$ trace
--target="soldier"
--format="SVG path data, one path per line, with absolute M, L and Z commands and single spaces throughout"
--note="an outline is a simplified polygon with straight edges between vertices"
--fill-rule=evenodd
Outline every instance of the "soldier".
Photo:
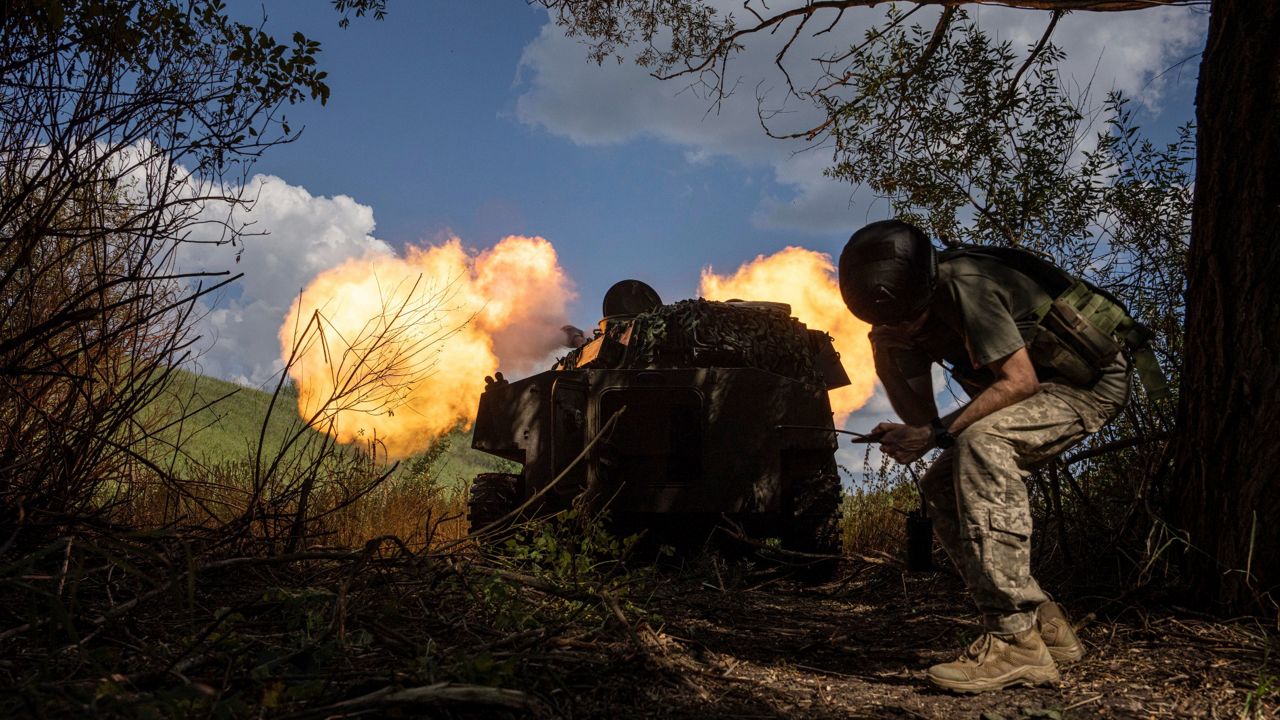
M 1112 419 L 1129 399 L 1128 365 L 1117 344 L 1111 357 L 1105 349 L 1087 369 L 1057 362 L 1035 334 L 1054 298 L 1030 275 L 982 250 L 938 253 L 921 230 L 905 222 L 891 220 L 872 223 L 854 233 L 838 262 L 841 293 L 852 313 L 870 324 L 876 371 L 902 423 L 882 423 L 873 430 L 885 453 L 901 464 L 913 462 L 935 447 L 942 450 L 920 483 L 939 542 L 958 569 L 984 620 L 984 632 L 957 661 L 930 666 L 927 677 L 936 685 L 954 691 L 976 693 L 1015 685 L 1053 682 L 1060 678 L 1056 663 L 1079 660 L 1084 651 L 1061 607 L 1049 599 L 1029 572 L 1031 520 L 1025 480 L 1031 468 L 1058 455 Z M 934 400 L 931 364 L 942 363 L 969 395 L 969 402 L 940 419 Z

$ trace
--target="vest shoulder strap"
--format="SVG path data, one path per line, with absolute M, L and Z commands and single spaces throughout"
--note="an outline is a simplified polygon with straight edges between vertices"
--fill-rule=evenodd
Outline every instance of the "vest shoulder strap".
M 965 245 L 942 251 L 939 255 L 939 264 L 958 257 L 978 257 L 994 260 L 1025 274 L 1038 284 L 1052 297 L 1057 298 L 1082 283 L 1087 290 L 1101 296 L 1120 308 L 1126 315 L 1130 315 L 1125 305 L 1112 293 L 1064 270 L 1050 260 L 1033 251 L 1022 248 L 1009 247 Z
M 961 257 L 977 257 L 997 261 L 1026 275 L 1042 287 L 1050 295 L 1056 298 L 1077 282 L 1076 278 L 1050 261 L 1031 251 L 1021 248 L 967 245 L 952 248 L 939 253 L 939 264 Z
M 1110 292 L 1070 273 L 1035 252 L 1021 248 L 990 246 L 960 246 L 939 252 L 938 262 L 943 263 L 958 257 L 976 257 L 994 260 L 1022 273 L 1038 284 L 1054 299 L 1065 298 L 1073 307 L 1084 308 L 1087 315 L 1105 332 L 1119 337 L 1133 357 L 1135 368 L 1149 395 L 1156 399 L 1168 397 L 1169 387 L 1149 343 L 1152 333 L 1148 328 L 1133 318 L 1123 303 Z M 1053 301 L 1036 310 L 1036 321 L 1042 319 Z

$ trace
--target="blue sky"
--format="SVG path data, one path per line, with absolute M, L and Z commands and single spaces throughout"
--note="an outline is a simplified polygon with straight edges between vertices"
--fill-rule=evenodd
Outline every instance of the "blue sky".
M 795 244 L 835 253 L 858 224 L 885 211 L 866 200 L 843 209 L 848 221 L 818 228 L 760 222 L 761 203 L 787 199 L 804 191 L 780 180 L 758 146 L 773 145 L 773 155 L 782 156 L 803 146 L 759 138 L 740 156 L 709 142 L 710 153 L 691 142 L 656 129 L 632 129 L 620 140 L 601 141 L 547 128 L 548 120 L 521 117 L 517 104 L 537 90 L 531 81 L 552 68 L 521 67 L 522 56 L 547 25 L 547 12 L 517 0 L 392 2 L 387 20 L 357 19 L 341 30 L 327 0 L 234 3 L 234 11 L 245 20 L 267 15 L 266 29 L 284 37 L 295 28 L 322 43 L 321 61 L 333 92 L 327 106 L 304 104 L 287 110 L 293 127 L 306 127 L 297 143 L 271 150 L 255 168 L 322 196 L 346 195 L 374 210 L 375 236 L 392 244 L 430 241 L 449 231 L 475 246 L 487 247 L 508 233 L 542 235 L 552 241 L 580 292 L 578 323 L 594 323 L 598 299 L 613 281 L 632 275 L 652 283 L 668 300 L 694 293 L 700 268 L 709 264 L 725 272 L 757 255 Z M 1173 74 L 1154 115 L 1147 112 L 1143 122 L 1159 135 L 1191 116 L 1195 61 Z M 632 72 L 626 80 L 646 82 L 648 92 L 675 97 L 684 88 L 675 82 L 662 83 Z M 610 68 L 595 68 L 572 41 L 562 43 L 577 58 L 570 70 L 605 77 Z M 722 118 L 692 116 L 690 135 L 715 134 Z M 809 152 L 814 168 L 825 164 L 827 153 Z M 838 186 L 832 193 L 847 200 L 853 189 Z M 1039 13 L 1021 13 L 1033 25 Z
M 300 141 L 268 152 L 255 168 L 324 196 L 344 194 L 374 209 L 377 236 L 393 244 L 432 241 L 448 230 L 474 246 L 488 247 L 507 234 L 541 235 L 552 241 L 561 252 L 561 261 L 579 288 L 582 306 L 578 323 L 593 323 L 602 294 L 615 280 L 634 275 L 656 286 L 665 298 L 676 299 L 694 292 L 702 265 L 731 266 L 800 239 L 753 227 L 749 219 L 762 188 L 772 181 L 767 167 L 745 167 L 725 157 L 690 163 L 681 147 L 646 137 L 619 144 L 584 146 L 519 120 L 515 106 L 522 91 L 520 56 L 546 22 L 546 12 L 517 1 L 392 3 L 387 21 L 355 20 L 344 30 L 337 26 L 338 15 L 318 2 L 267 2 L 268 29 L 282 36 L 295 27 L 323 44 L 322 62 L 333 92 L 328 105 L 297 105 L 286 112 L 293 127 L 306 126 Z M 255 17 L 262 9 L 255 3 L 236 9 Z M 823 238 L 831 248 L 838 238 Z
M 329 72 L 330 101 L 287 108 L 291 126 L 306 128 L 297 142 L 270 150 L 254 168 L 270 178 L 252 220 L 269 236 L 250 239 L 241 264 L 232 266 L 230 252 L 201 251 L 200 261 L 246 272 L 246 278 L 205 318 L 205 335 L 213 340 L 201 361 L 204 372 L 258 384 L 279 367 L 275 332 L 291 299 L 315 273 L 370 250 L 395 250 L 456 235 L 474 249 L 489 248 L 506 234 L 539 235 L 551 240 L 579 294 L 568 319 L 584 328 L 595 324 L 603 291 L 620 278 L 635 277 L 651 283 L 668 302 L 696 294 L 702 267 L 728 273 L 757 256 L 797 245 L 836 255 L 854 228 L 884 216 L 885 206 L 863 192 L 821 177 L 830 153 L 766 138 L 758 126 L 753 87 L 777 88 L 781 81 L 771 66 L 779 37 L 755 40 L 730 66 L 747 87 L 716 113 L 707 113 L 708 103 L 677 82 L 658 82 L 630 64 L 592 65 L 582 47 L 551 24 L 545 11 L 519 0 L 392 0 L 385 22 L 361 17 L 342 30 L 328 0 L 234 1 L 230 8 L 237 19 L 255 23 L 266 13 L 265 29 L 284 39 L 296 29 L 322 43 L 321 66 Z M 1155 139 L 1169 139 L 1175 126 L 1191 119 L 1197 58 L 1173 67 L 1202 50 L 1205 13 L 1184 7 L 1137 12 L 1067 14 L 1054 37 L 1070 55 L 1063 74 L 1076 83 L 1092 82 L 1095 102 L 1113 87 L 1135 97 L 1140 122 Z M 971 10 L 985 30 L 1024 49 L 1040 38 L 1046 14 L 974 5 Z M 853 14 L 844 35 L 821 40 L 847 45 L 880 17 L 876 11 Z M 859 421 L 887 416 L 887 405 L 878 397 Z M 808 58 L 822 47 L 798 47 L 793 57 Z M 804 111 L 787 117 L 802 127 Z M 734 9 L 740 2 L 713 0 Z

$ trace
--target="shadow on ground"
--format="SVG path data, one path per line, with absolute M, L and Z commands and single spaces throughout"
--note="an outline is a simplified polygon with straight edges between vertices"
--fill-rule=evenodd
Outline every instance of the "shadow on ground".
M 1265 649 L 1275 638 L 1249 623 L 1222 624 L 1177 614 L 1147 614 L 1134 608 L 1116 611 L 1117 617 L 1100 619 L 1076 612 L 1088 622 L 1079 632 L 1089 651 L 1083 661 L 1060 669 L 1064 678 L 1056 687 L 1018 688 L 976 696 L 955 696 L 932 688 L 922 674 L 927 665 L 954 659 L 980 630 L 959 580 L 946 572 L 906 575 L 893 568 L 861 565 L 845 568 L 840 579 L 822 586 L 806 587 L 781 581 L 763 582 L 686 579 L 665 586 L 653 603 L 662 620 L 660 635 L 669 642 L 666 658 L 613 669 L 595 680 L 593 709 L 616 717 L 959 718 L 1054 718 L 1275 717 L 1274 699 L 1249 698 L 1278 670 Z

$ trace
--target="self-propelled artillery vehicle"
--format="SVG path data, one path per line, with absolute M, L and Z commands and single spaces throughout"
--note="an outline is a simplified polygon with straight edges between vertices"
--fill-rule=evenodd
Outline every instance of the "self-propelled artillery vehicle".
M 486 473 L 476 477 L 468 507 L 472 532 L 491 527 L 523 506 L 519 515 L 536 516 L 570 508 L 578 497 L 592 507 L 607 507 L 610 519 L 628 531 L 646 530 L 675 545 L 701 539 L 726 519 L 757 539 L 777 538 L 783 549 L 819 554 L 839 552 L 840 483 L 834 458 L 836 444 L 833 421 L 827 390 L 849 384 L 829 335 L 793 319 L 788 305 L 766 302 L 689 300 L 663 305 L 654 291 L 639 281 L 622 281 L 605 294 L 604 318 L 590 341 L 579 335 L 575 347 L 550 370 L 516 381 L 489 377 L 475 420 L 473 447 L 523 466 L 520 473 Z

